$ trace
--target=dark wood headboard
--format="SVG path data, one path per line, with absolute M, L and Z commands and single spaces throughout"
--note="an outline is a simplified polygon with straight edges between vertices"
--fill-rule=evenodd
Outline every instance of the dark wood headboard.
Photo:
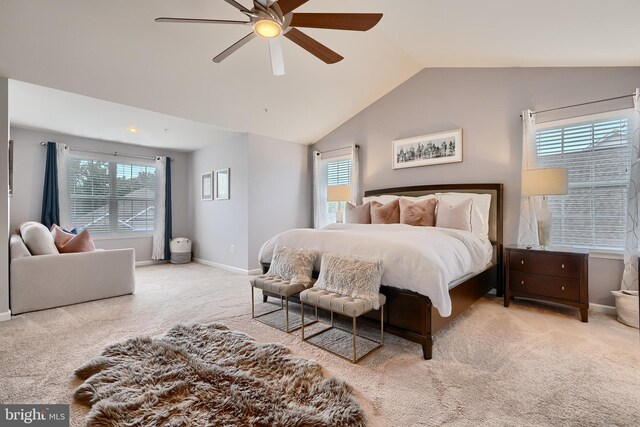
M 377 196 L 386 194 L 404 196 L 410 196 L 414 197 L 443 192 L 457 192 L 466 193 L 491 194 L 491 204 L 489 222 L 489 238 L 492 244 L 497 246 L 499 260 L 501 254 L 503 243 L 503 184 L 483 183 L 481 184 L 449 184 L 429 185 L 413 186 L 371 190 L 365 191 L 365 197 L 372 196 Z

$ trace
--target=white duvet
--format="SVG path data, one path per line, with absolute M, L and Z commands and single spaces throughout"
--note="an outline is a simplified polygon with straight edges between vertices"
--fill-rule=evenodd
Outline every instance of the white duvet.
M 492 258 L 492 247 L 489 241 L 469 232 L 459 230 L 431 227 L 419 227 L 402 224 L 332 224 L 319 230 L 309 229 L 295 229 L 284 232 L 272 238 L 262 246 L 259 256 L 260 262 L 270 263 L 276 245 L 281 246 L 312 249 L 322 253 L 328 252 L 382 260 L 384 273 L 382 281 L 384 285 L 416 292 L 429 297 L 442 316 L 449 316 L 451 312 L 451 301 L 449 295 L 449 284 L 466 275 L 483 270 Z M 316 272 L 320 267 L 320 256 L 315 265 Z

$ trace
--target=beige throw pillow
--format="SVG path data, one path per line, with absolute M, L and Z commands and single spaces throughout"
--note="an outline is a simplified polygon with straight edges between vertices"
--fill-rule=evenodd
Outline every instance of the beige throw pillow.
M 417 201 L 413 201 L 409 199 L 399 198 L 400 214 L 400 223 L 416 226 L 435 226 L 436 220 L 436 207 L 438 202 L 436 198 L 435 197 Z
M 36 222 L 27 222 L 20 225 L 19 229 L 22 239 L 32 255 L 43 255 L 58 254 L 59 252 L 55 245 L 53 237 L 48 229 L 43 224 Z
M 322 257 L 321 270 L 317 281 L 313 287 L 342 295 L 365 300 L 371 303 L 374 309 L 379 309 L 379 293 L 383 272 L 381 261 L 325 253 Z
M 306 285 L 311 284 L 313 268 L 316 257 L 316 252 L 311 250 L 289 248 L 287 247 L 276 247 L 269 270 L 266 274 L 268 276 L 276 276 L 294 283 L 301 283 Z
M 443 200 L 439 201 L 437 209 L 436 222 L 436 226 L 446 228 L 458 229 L 466 231 L 471 231 L 471 217 L 472 199 L 467 199 L 455 204 L 450 203 Z
M 371 224 L 371 212 L 370 203 L 368 202 L 360 206 L 356 206 L 350 203 L 346 203 L 346 223 L 363 224 Z
M 399 200 L 397 199 L 390 202 L 383 205 L 383 204 L 375 201 L 371 202 L 371 224 L 392 224 L 400 222 L 400 215 Z

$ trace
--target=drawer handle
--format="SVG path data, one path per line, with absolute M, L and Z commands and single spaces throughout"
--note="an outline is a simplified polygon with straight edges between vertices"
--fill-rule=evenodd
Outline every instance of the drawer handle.
M 562 285 L 561 290 L 564 291 L 565 289 L 564 285 L 563 287 Z
M 521 284 L 524 285 L 525 283 L 525 281 L 521 281 Z
M 524 260 L 523 260 L 521 260 L 521 264 L 523 264 L 524 266 L 525 262 Z
M 565 264 L 561 264 L 561 268 L 564 269 L 565 269 Z

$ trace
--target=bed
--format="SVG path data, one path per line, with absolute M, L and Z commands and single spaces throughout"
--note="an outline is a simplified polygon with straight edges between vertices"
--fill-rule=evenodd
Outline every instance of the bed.
M 428 262 L 421 264 L 411 258 L 411 251 L 416 252 L 422 245 L 421 240 L 438 238 L 453 240 L 458 246 L 465 245 L 470 252 L 482 250 L 482 245 L 474 240 L 453 231 L 437 230 L 432 227 L 415 227 L 416 238 L 408 252 L 403 252 L 407 264 L 423 270 L 405 274 L 402 270 L 408 270 L 405 265 L 401 265 L 384 277 L 381 291 L 387 299 L 384 315 L 385 328 L 387 332 L 420 344 L 425 359 L 432 359 L 433 336 L 494 287 L 498 296 L 503 293 L 502 265 L 502 245 L 503 184 L 452 184 L 447 185 L 430 185 L 365 191 L 365 197 L 391 195 L 417 197 L 438 193 L 471 193 L 492 195 L 488 218 L 488 233 L 485 245 L 489 250 L 488 258 L 478 265 L 483 256 L 477 255 L 474 267 L 467 265 L 472 271 L 460 278 L 437 286 L 432 283 L 444 280 L 434 273 L 438 266 L 433 266 L 434 274 L 430 274 Z M 320 241 L 333 238 L 342 250 L 349 250 L 342 247 L 348 243 L 342 235 L 344 231 L 367 238 L 367 234 L 375 235 L 374 229 L 380 228 L 379 233 L 389 232 L 389 236 L 405 233 L 408 226 L 399 223 L 382 227 L 361 225 L 335 225 L 317 234 L 316 241 L 306 241 L 302 238 L 294 239 L 293 235 L 279 236 L 289 246 L 308 247 L 328 251 L 326 242 Z M 271 243 L 267 242 L 261 251 L 261 264 L 265 273 L 269 267 L 269 257 L 263 254 Z M 394 249 L 391 245 L 393 239 L 389 238 L 389 243 L 385 243 L 385 250 L 377 252 L 382 256 L 390 257 Z M 371 312 L 366 320 L 379 323 L 379 312 Z M 308 233 L 307 240 L 312 236 L 313 230 L 298 230 L 303 236 Z M 376 251 L 373 242 L 367 250 L 369 256 Z M 276 296 L 264 291 L 263 296 L 265 302 L 269 296 Z M 416 277 L 426 278 L 423 283 L 409 283 L 420 281 Z M 382 262 L 391 265 L 392 257 Z M 437 289 L 444 289 L 444 294 Z

